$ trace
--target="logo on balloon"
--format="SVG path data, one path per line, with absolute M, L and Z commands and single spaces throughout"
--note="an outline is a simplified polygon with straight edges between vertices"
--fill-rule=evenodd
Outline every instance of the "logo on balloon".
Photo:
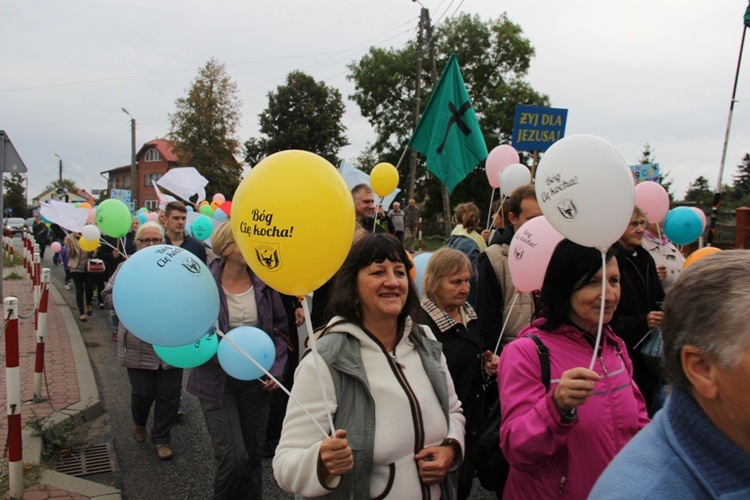
M 566 197 L 559 200 L 556 204 L 556 206 L 562 217 L 566 219 L 571 221 L 575 220 L 578 214 L 577 208 L 570 197 Z
M 268 270 L 273 271 L 277 270 L 281 265 L 278 245 L 265 243 L 254 244 L 254 248 L 256 257 L 261 266 Z
M 516 248 L 514 252 L 514 258 L 515 256 L 516 260 L 519 260 L 523 258 L 524 252 L 522 249 L 518 248 Z
M 202 269 L 196 260 L 191 254 L 187 254 L 179 259 L 179 263 L 190 273 L 196 276 L 200 276 L 203 272 Z

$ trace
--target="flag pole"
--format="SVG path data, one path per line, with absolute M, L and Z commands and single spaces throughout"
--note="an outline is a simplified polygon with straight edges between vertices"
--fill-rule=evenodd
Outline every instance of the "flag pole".
M 748 17 L 750 14 L 750 6 L 748 6 L 745 16 L 739 53 L 735 75 L 734 84 L 725 134 L 718 178 L 716 189 L 714 196 L 708 232 L 706 239 L 706 246 L 712 246 L 716 230 L 716 223 L 718 210 L 721 198 L 723 173 L 724 169 L 733 114 L 734 106 L 736 102 L 736 94 L 739 75 L 746 32 L 747 24 L 750 20 Z

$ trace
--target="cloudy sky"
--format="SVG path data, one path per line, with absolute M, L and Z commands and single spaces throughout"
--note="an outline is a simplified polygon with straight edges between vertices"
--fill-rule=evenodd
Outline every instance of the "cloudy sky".
M 6 131 L 28 167 L 30 199 L 58 176 L 58 155 L 63 159 L 64 175 L 88 190 L 106 187 L 100 172 L 130 163 L 130 118 L 120 110 L 124 107 L 137 119 L 137 145 L 166 134 L 176 98 L 183 96 L 200 67 L 215 56 L 239 86 L 243 115 L 239 134 L 242 141 L 258 134 L 258 115 L 267 106 L 267 93 L 283 83 L 288 72 L 298 69 L 340 90 L 345 97 L 353 92 L 345 64 L 360 58 L 370 46 L 399 47 L 415 37 L 420 5 L 409 0 L 214 0 L 210 2 L 191 0 L 65 0 L 3 2 L 0 8 L 0 128 Z M 716 184 L 747 3 L 743 0 L 631 0 L 618 2 L 591 0 L 421 0 L 437 24 L 459 12 L 478 13 L 485 21 L 506 12 L 511 20 L 519 24 L 537 51 L 528 78 L 534 88 L 550 96 L 552 106 L 569 109 L 566 134 L 596 134 L 613 144 L 629 163 L 635 163 L 645 142 L 650 144 L 660 165 L 670 173 L 676 195 L 681 198 L 689 183 L 701 174 Z M 729 183 L 743 155 L 750 150 L 750 59 L 741 69 L 723 182 Z M 341 154 L 353 159 L 374 135 L 352 102 L 347 100 L 345 123 L 351 144 Z

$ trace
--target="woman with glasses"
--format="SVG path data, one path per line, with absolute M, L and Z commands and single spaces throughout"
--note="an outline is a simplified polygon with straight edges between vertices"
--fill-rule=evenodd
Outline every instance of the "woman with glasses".
M 654 260 L 645 248 L 641 246 L 648 223 L 642 210 L 636 206 L 634 210 L 628 227 L 615 245 L 616 257 L 622 277 L 620 302 L 612 323 L 614 331 L 624 340 L 633 363 L 634 378 L 644 396 L 651 417 L 664 403 L 663 383 L 661 374 L 651 370 L 639 352 L 638 347 L 651 330 L 660 328 L 663 314 L 659 307 L 665 296 Z
M 120 322 L 117 339 L 117 357 L 121 365 L 126 367 L 131 385 L 131 411 L 133 420 L 132 435 L 134 440 L 139 443 L 145 442 L 147 438 L 146 424 L 153 405 L 154 415 L 151 433 L 151 441 L 160 460 L 169 460 L 174 455 L 170 445 L 170 431 L 176 419 L 180 400 L 183 370 L 169 365 L 161 360 L 155 352 L 151 344 L 143 341 L 130 332 Z M 149 221 L 139 227 L 135 237 L 137 251 L 153 245 L 164 244 L 164 230 L 159 224 Z M 112 290 L 122 263 L 110 278 L 103 292 L 104 304 L 109 308 L 113 308 Z

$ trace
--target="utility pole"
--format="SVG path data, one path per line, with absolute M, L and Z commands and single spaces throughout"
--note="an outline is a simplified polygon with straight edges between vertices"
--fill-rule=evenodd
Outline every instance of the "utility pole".
M 138 180 L 136 160 L 136 120 L 123 106 L 122 111 L 131 118 L 131 173 L 131 202 L 134 210 L 139 207 L 138 198 Z
M 59 160 L 59 175 L 58 179 L 59 183 L 59 187 L 63 188 L 63 161 L 61 157 L 56 153 L 54 154 Z
M 424 34 L 426 20 L 429 14 L 426 8 L 422 7 L 420 15 L 417 38 L 417 59 L 415 93 L 414 126 L 418 125 L 421 111 L 421 91 L 422 69 Z M 412 148 L 410 156 L 410 163 L 408 175 L 407 194 L 407 200 L 414 198 L 417 161 L 417 151 Z

